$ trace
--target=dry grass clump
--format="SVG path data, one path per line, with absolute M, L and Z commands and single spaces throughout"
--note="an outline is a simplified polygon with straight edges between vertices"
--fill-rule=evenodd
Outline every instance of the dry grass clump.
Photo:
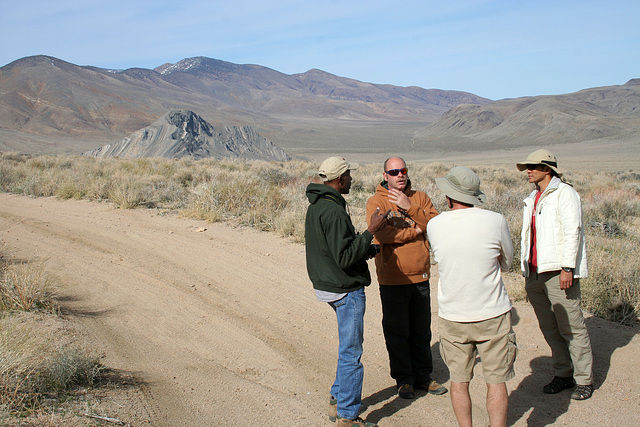
M 4 312 L 17 310 L 26 311 L 42 311 L 56 314 L 57 310 L 57 306 L 54 299 L 53 278 L 46 272 L 44 267 L 41 263 L 31 262 L 27 262 L 22 264 L 17 264 L 10 267 L 3 266 L 0 275 L 0 312 Z
M 584 201 L 584 222 L 588 234 L 589 276 L 583 287 L 583 299 L 589 309 L 599 316 L 622 323 L 633 323 L 640 314 L 640 175 L 631 173 L 605 174 L 599 173 L 592 177 L 583 197 Z
M 638 240 L 634 241 L 628 239 L 614 238 L 594 234 L 588 242 L 589 262 L 589 276 L 582 287 L 582 297 L 587 307 L 597 316 L 624 324 L 631 324 L 636 320 L 640 311 L 640 248 Z
M 121 208 L 149 207 L 174 211 L 186 216 L 212 221 L 223 221 L 274 232 L 299 242 L 304 241 L 304 219 L 308 204 L 304 190 L 315 174 L 318 165 L 303 161 L 275 162 L 234 160 L 150 159 L 97 159 L 85 157 L 44 156 L 32 157 L 0 152 L 0 191 L 39 196 L 110 201 Z M 640 174 L 632 172 L 611 173 L 595 172 L 566 173 L 565 178 L 575 186 L 583 201 L 584 219 L 589 247 L 590 277 L 582 283 L 584 307 L 605 318 L 624 322 L 635 321 L 639 313 L 640 263 L 637 250 L 640 232 Z M 511 293 L 516 300 L 524 295 L 522 278 L 518 278 L 519 272 L 520 231 L 522 223 L 522 200 L 533 190 L 524 173 L 514 168 L 472 167 L 481 178 L 483 192 L 488 196 L 484 208 L 502 213 L 508 221 L 516 253 L 510 278 Z M 365 204 L 382 179 L 382 161 L 378 164 L 363 165 L 354 172 L 351 193 L 346 197 L 355 228 L 360 231 L 366 229 Z M 439 211 L 446 210 L 444 195 L 437 189 L 434 178 L 446 176 L 449 167 L 441 163 L 423 164 L 408 163 L 413 188 L 426 191 Z
M 55 407 L 55 402 L 67 400 L 71 391 L 78 385 L 92 385 L 99 376 L 102 369 L 98 356 L 77 343 L 76 333 L 57 315 L 58 311 L 52 292 L 55 281 L 46 271 L 41 263 L 25 263 L 8 266 L 0 261 L 0 423 L 6 426 L 11 420 L 45 410 L 44 404 Z

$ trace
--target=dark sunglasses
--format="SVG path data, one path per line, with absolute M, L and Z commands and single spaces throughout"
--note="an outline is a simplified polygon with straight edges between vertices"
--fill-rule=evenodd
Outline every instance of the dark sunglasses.
M 541 169 L 543 165 L 539 164 L 527 164 L 526 167 L 527 170 L 539 170 Z
M 386 171 L 387 174 L 394 177 L 399 175 L 400 173 L 407 176 L 408 170 L 405 166 L 405 168 L 398 169 L 394 169 Z

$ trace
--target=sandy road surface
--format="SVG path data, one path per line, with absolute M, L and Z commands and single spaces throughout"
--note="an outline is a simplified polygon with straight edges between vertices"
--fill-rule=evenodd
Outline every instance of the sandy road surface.
M 65 285 L 61 292 L 65 308 L 76 314 L 97 348 L 105 353 L 108 367 L 134 373 L 144 381 L 143 394 L 135 395 L 123 406 L 125 420 L 133 425 L 148 424 L 160 426 L 330 425 L 325 414 L 329 387 L 334 374 L 337 344 L 335 319 L 330 307 L 315 301 L 305 270 L 304 247 L 270 234 L 179 218 L 147 210 L 118 210 L 107 204 L 0 194 L 0 243 L 11 256 L 23 259 L 44 259 Z M 568 392 L 549 397 L 539 391 L 552 375 L 549 353 L 528 304 L 517 303 L 517 332 L 519 348 L 516 378 L 509 382 L 511 425 L 640 425 L 640 342 L 635 330 L 593 318 L 587 319 L 595 353 L 597 390 L 592 399 L 584 402 L 571 402 Z M 365 321 L 365 374 L 363 416 L 384 426 L 455 426 L 448 396 L 419 395 L 412 401 L 396 398 L 380 326 L 380 306 L 375 282 L 368 290 L 368 305 Z M 479 371 L 471 386 L 477 425 L 488 425 L 484 409 L 484 385 Z M 448 373 L 439 356 L 436 311 L 434 303 L 435 378 L 448 382 Z M 432 280 L 432 295 L 438 276 Z

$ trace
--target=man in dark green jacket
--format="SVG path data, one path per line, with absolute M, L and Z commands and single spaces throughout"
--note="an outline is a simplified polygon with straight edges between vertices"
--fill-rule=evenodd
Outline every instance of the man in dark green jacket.
M 349 193 L 352 179 L 349 171 L 359 168 L 357 164 L 349 164 L 343 157 L 330 157 L 321 164 L 318 175 L 322 183 L 312 183 L 308 185 L 306 193 L 310 203 L 306 216 L 305 231 L 307 270 L 318 300 L 328 303 L 336 313 L 338 325 L 339 343 L 339 353 L 336 377 L 331 389 L 329 418 L 339 426 L 375 426 L 375 424 L 364 421 L 358 415 L 360 409 L 363 377 L 362 352 L 364 315 L 366 302 L 364 289 L 371 281 L 367 260 L 374 234 L 386 226 L 386 216 L 389 211 L 380 214 L 379 209 L 374 212 L 367 230 L 360 234 L 356 233 L 346 208 L 346 202 L 342 195 Z

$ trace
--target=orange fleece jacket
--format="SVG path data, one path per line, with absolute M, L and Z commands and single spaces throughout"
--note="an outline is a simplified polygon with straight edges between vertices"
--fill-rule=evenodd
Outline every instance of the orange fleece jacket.
M 386 285 L 400 285 L 423 282 L 428 280 L 430 272 L 430 261 L 429 246 L 426 236 L 427 222 L 438 214 L 431 200 L 425 192 L 412 190 L 409 185 L 404 192 L 412 203 L 410 207 L 406 212 L 388 200 L 387 182 L 379 184 L 374 195 L 368 199 L 366 210 L 367 223 L 377 208 L 382 212 L 391 209 L 387 219 L 390 225 L 375 233 L 374 243 L 380 244 L 380 251 L 375 258 L 376 270 L 379 284 Z M 416 230 L 417 225 L 423 233 L 418 234 Z

